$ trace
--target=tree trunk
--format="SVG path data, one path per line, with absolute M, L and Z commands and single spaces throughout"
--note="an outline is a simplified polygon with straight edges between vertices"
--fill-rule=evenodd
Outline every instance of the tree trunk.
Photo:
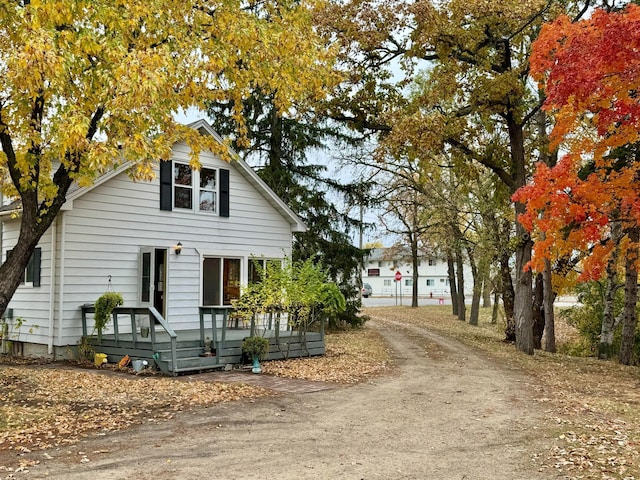
M 533 307 L 532 311 L 533 319 L 533 334 L 534 348 L 541 349 L 545 323 L 544 310 L 544 296 L 543 277 L 541 273 L 537 273 L 535 277 Z
M 37 229 L 21 228 L 19 238 L 17 243 L 6 260 L 0 267 L 0 317 L 3 315 L 11 299 L 21 282 L 30 258 L 42 234 Z
M 634 227 L 629 230 L 628 234 L 631 245 L 627 251 L 625 258 L 626 262 L 625 275 L 625 295 L 621 346 L 619 356 L 620 363 L 627 365 L 631 365 L 634 361 L 634 347 L 636 332 L 637 320 L 638 282 L 638 272 L 636 264 L 639 252 L 638 243 L 640 236 L 640 227 Z
M 498 291 L 494 291 L 494 302 L 492 312 L 491 320 L 491 324 L 497 324 L 500 303 L 499 300 L 500 299 Z
M 491 295 L 492 287 L 492 283 L 490 275 L 490 271 L 488 270 L 482 275 L 483 279 L 482 290 L 482 308 L 491 308 L 492 304 Z
M 509 262 L 509 256 L 507 252 L 503 252 L 500 259 L 500 268 L 502 288 L 502 300 L 504 308 L 506 324 L 505 331 L 505 341 L 510 342 L 515 342 L 515 326 L 514 307 L 515 295 Z
M 451 253 L 449 252 L 447 256 L 447 266 L 449 282 L 450 289 L 451 293 L 452 305 L 452 315 L 457 316 L 458 314 L 458 304 L 456 283 L 455 270 L 455 262 Z
M 606 273 L 607 280 L 604 295 L 604 308 L 601 328 L 600 341 L 598 347 L 598 356 L 602 359 L 608 359 L 613 357 L 613 346 L 614 334 L 620 319 L 615 316 L 615 299 L 616 293 L 620 285 L 618 281 L 618 272 L 617 268 L 620 251 L 619 244 L 622 237 L 622 229 L 620 221 L 612 222 L 611 236 L 611 240 L 616 245 L 607 264 Z
M 469 322 L 472 325 L 477 326 L 479 322 L 479 317 L 480 303 L 482 292 L 482 280 L 480 277 L 479 269 L 477 268 L 472 247 L 468 247 L 467 249 L 470 267 L 472 272 L 473 282 L 473 292 L 470 315 Z
M 517 248 L 515 253 L 516 257 L 516 274 L 514 306 L 516 346 L 517 350 L 530 354 L 534 354 L 532 302 L 533 304 L 532 274 L 530 270 L 525 271 L 524 266 L 531 260 L 532 244 L 528 233 L 526 233 L 522 227 L 518 222 L 517 227 L 518 236 L 521 240 L 520 244 Z
M 463 257 L 461 248 L 457 246 L 456 251 L 457 286 L 458 314 L 458 319 L 462 321 L 466 320 L 465 290 L 464 285 Z
M 411 308 L 418 308 L 418 278 L 419 280 L 418 271 L 419 257 L 417 236 L 413 235 L 411 239 L 412 269 L 413 267 L 412 278 L 412 301 Z
M 551 264 L 549 260 L 545 258 L 545 269 L 543 275 L 543 302 L 545 325 L 544 323 L 543 342 L 543 350 L 550 352 L 556 352 L 555 331 L 555 315 L 553 307 L 555 297 L 555 293 L 553 289 L 552 278 Z

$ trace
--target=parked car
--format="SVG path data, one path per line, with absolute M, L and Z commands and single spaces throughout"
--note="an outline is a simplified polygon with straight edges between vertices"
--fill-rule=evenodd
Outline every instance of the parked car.
M 362 289 L 362 296 L 365 298 L 367 298 L 372 295 L 372 288 L 370 284 L 366 283 L 364 283 Z

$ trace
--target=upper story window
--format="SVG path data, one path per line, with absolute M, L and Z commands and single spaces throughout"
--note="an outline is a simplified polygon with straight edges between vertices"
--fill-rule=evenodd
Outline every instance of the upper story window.
M 193 189 L 193 182 L 194 172 L 189 165 L 176 163 L 174 165 L 174 207 L 179 208 L 192 209 Z
M 181 209 L 202 212 L 216 213 L 222 217 L 229 217 L 229 169 L 216 169 L 203 167 L 199 170 L 194 170 L 186 163 L 163 161 L 160 164 L 160 210 L 166 210 Z
M 203 211 L 215 213 L 217 202 L 217 170 L 203 167 L 199 170 L 192 170 L 188 164 L 183 164 L 175 162 L 174 165 L 174 208 L 193 209 L 193 205 L 197 205 L 198 211 Z M 194 188 L 197 184 L 198 188 Z
M 212 169 L 205 168 L 201 168 L 199 175 L 199 210 L 203 211 L 216 212 L 217 187 L 217 171 Z

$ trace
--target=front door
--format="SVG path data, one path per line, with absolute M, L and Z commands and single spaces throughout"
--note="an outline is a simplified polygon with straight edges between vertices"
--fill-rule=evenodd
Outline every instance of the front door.
M 160 248 L 144 247 L 140 253 L 140 270 L 139 279 L 140 285 L 139 302 L 141 306 L 153 306 L 164 318 L 166 310 L 166 301 L 167 271 L 166 267 L 167 253 L 167 249 Z
M 166 267 L 165 269 L 166 262 L 167 250 L 156 248 L 154 252 L 154 294 L 153 305 L 160 314 L 164 317 L 165 315 L 165 301 L 166 279 Z

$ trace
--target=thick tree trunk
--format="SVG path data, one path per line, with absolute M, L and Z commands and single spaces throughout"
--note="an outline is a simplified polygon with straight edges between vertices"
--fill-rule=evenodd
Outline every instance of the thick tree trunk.
M 535 277 L 533 306 L 532 310 L 533 320 L 533 334 L 534 348 L 541 349 L 545 323 L 544 310 L 544 295 L 543 278 L 541 273 L 537 273 Z
M 31 256 L 42 234 L 33 229 L 21 229 L 18 242 L 12 249 L 11 253 L 6 260 L 0 267 L 0 316 L 3 315 L 13 295 L 22 281 L 22 278 Z
M 545 263 L 545 269 L 543 275 L 543 303 L 545 324 L 544 325 L 543 340 L 542 342 L 544 350 L 550 352 L 556 352 L 555 331 L 555 315 L 553 307 L 555 297 L 555 293 L 553 289 L 551 265 L 550 261 L 546 258 Z
M 447 266 L 449 282 L 451 292 L 452 306 L 452 315 L 458 316 L 458 303 L 456 283 L 455 270 L 455 261 L 450 251 L 447 256 Z
M 604 295 L 604 308 L 601 328 L 600 341 L 598 347 L 598 354 L 599 358 L 604 359 L 612 358 L 614 354 L 613 347 L 614 334 L 620 319 L 615 316 L 615 300 L 616 292 L 620 286 L 618 279 L 618 272 L 617 268 L 620 251 L 619 250 L 619 244 L 622 237 L 622 229 L 620 221 L 612 222 L 611 240 L 616 245 L 607 264 L 606 273 L 606 283 Z
M 532 305 L 533 301 L 532 274 L 530 270 L 525 271 L 524 266 L 531 260 L 532 244 L 528 233 L 526 233 L 519 223 L 517 226 L 517 232 L 521 241 L 515 252 L 516 258 L 516 274 L 514 306 L 515 324 L 516 346 L 517 350 L 530 354 L 534 353 Z
M 464 278 L 463 261 L 462 250 L 458 247 L 456 250 L 456 270 L 457 281 L 458 319 L 462 321 L 466 321 L 466 312 L 465 295 Z
M 473 293 L 470 313 L 469 324 L 477 326 L 479 322 L 479 317 L 480 303 L 482 292 L 482 280 L 480 276 L 479 270 L 476 265 L 473 249 L 470 246 L 467 250 L 468 254 L 469 262 L 471 268 L 473 280 Z
M 626 256 L 625 281 L 625 295 L 621 346 L 619 356 L 620 363 L 627 365 L 631 365 L 634 361 L 634 346 L 637 322 L 638 280 L 638 271 L 636 265 L 639 253 L 638 242 L 640 235 L 640 228 L 636 227 L 629 230 L 628 235 L 632 245 L 627 251 Z

